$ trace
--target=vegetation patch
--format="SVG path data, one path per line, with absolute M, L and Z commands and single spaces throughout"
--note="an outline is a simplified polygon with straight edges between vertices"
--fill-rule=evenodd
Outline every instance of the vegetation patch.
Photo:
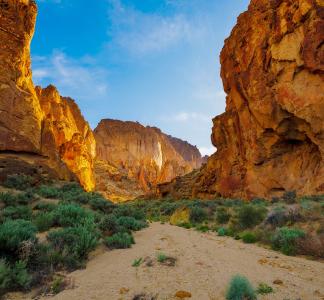
M 235 275 L 231 280 L 228 288 L 226 294 L 226 299 L 229 300 L 241 300 L 239 299 L 253 300 L 257 299 L 254 289 L 251 284 L 246 277 L 239 275 Z

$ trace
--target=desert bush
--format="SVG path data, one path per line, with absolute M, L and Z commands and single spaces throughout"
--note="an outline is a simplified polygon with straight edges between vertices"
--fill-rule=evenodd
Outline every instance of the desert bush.
M 227 224 L 231 217 L 231 215 L 228 208 L 224 207 L 218 207 L 216 211 L 216 221 L 220 224 Z
M 17 197 L 13 194 L 9 192 L 3 193 L 2 191 L 0 194 L 0 202 L 4 204 L 6 206 L 12 206 L 16 205 L 17 201 Z
M 303 238 L 300 238 L 296 240 L 296 251 L 298 254 L 311 256 L 319 258 L 324 258 L 324 234 L 319 234 L 321 235 L 307 235 Z
M 265 283 L 260 283 L 258 286 L 258 287 L 256 291 L 257 294 L 265 295 L 273 292 L 273 288 Z
M 13 289 L 21 289 L 25 290 L 29 288 L 32 280 L 32 275 L 28 274 L 26 262 L 21 261 L 17 261 L 11 269 L 10 273 L 10 277 Z
M 158 253 L 157 256 L 157 261 L 160 263 L 166 262 L 165 261 L 168 257 L 166 254 L 162 253 Z
M 303 237 L 306 235 L 305 234 L 302 230 L 298 229 L 290 228 L 286 227 L 282 227 L 282 228 L 277 229 L 272 239 L 272 246 L 275 250 L 279 250 L 283 253 L 287 255 L 295 255 L 296 253 L 296 243 L 298 239 Z
M 55 210 L 53 212 L 56 224 L 57 224 L 63 227 L 70 227 L 77 226 L 84 223 L 84 220 L 89 218 L 93 218 L 93 214 L 92 212 L 85 209 L 78 205 L 74 204 L 64 204 L 57 206 Z
M 249 204 L 240 207 L 237 214 L 237 216 L 238 222 L 241 228 L 245 229 L 246 228 L 250 228 L 255 226 L 261 223 L 264 219 L 266 215 L 267 211 L 264 207 L 259 207 Z
M 11 256 L 17 255 L 21 246 L 24 241 L 30 241 L 34 243 L 36 242 L 36 233 L 37 229 L 30 221 L 22 220 L 9 220 L 0 225 L 0 252 L 5 253 Z
M 33 223 L 37 228 L 39 232 L 44 232 L 49 230 L 55 223 L 54 214 L 51 212 L 38 212 L 33 218 Z
M 6 187 L 15 189 L 20 190 L 25 190 L 32 187 L 34 181 L 32 177 L 27 175 L 24 175 L 14 174 L 12 175 L 8 175 L 4 183 L 5 188 Z
M 45 198 L 59 198 L 61 194 L 61 192 L 60 188 L 55 186 L 41 185 L 37 190 L 37 194 Z
M 135 219 L 136 218 L 123 216 L 117 219 L 117 224 L 131 231 L 137 231 L 147 227 L 147 223 L 143 221 Z
M 62 256 L 62 261 L 65 266 L 69 269 L 75 269 L 80 267 L 88 256 L 89 253 L 96 248 L 99 240 L 98 232 L 89 228 L 86 226 L 80 226 L 76 227 L 70 227 L 61 229 L 54 231 L 49 232 L 47 239 L 52 247 Z
M 252 286 L 246 277 L 238 275 L 235 275 L 231 280 L 228 288 L 226 294 L 226 299 L 229 300 L 242 300 L 244 299 L 249 300 L 253 300 L 257 299 L 255 292 Z
M 11 281 L 10 274 L 11 276 L 10 267 L 4 259 L 3 259 L 1 260 L 0 261 L 0 297 L 8 290 L 9 290 L 11 283 Z
M 111 213 L 113 210 L 115 206 L 113 203 L 105 199 L 99 194 L 95 193 L 91 193 L 90 200 L 89 198 L 89 203 L 92 209 L 100 211 L 104 213 Z
M 30 220 L 32 216 L 32 210 L 30 207 L 26 206 L 7 206 L 9 207 L 5 207 L 2 211 L 1 214 L 4 219 L 10 219 L 14 220 L 19 219 Z
M 195 206 L 190 209 L 190 221 L 194 223 L 200 223 L 207 219 L 208 216 L 206 210 L 200 207 L 196 206 Z
M 217 231 L 219 236 L 226 236 L 228 231 L 226 228 L 222 227 L 220 227 Z
M 6 292 L 10 290 L 16 289 L 20 289 L 25 290 L 29 288 L 31 283 L 32 279 L 31 275 L 29 275 L 27 270 L 26 263 L 22 261 L 18 261 L 11 266 L 4 260 L 0 260 L 0 296 Z
M 255 233 L 251 232 L 244 232 L 241 236 L 242 239 L 244 243 L 255 243 L 257 240 L 257 235 L 256 237 Z
M 179 204 L 175 202 L 164 202 L 166 203 L 162 203 L 159 210 L 160 210 L 160 213 L 165 216 L 171 216 L 176 210 L 179 206 Z
M 296 197 L 297 199 L 296 191 L 288 191 L 284 193 L 282 198 L 284 202 L 288 204 L 292 204 L 296 203 Z
M 117 233 L 116 233 L 111 236 L 104 239 L 104 242 L 106 246 L 112 249 L 121 249 L 130 248 L 133 243 L 134 245 L 134 239 L 132 235 L 128 233 L 124 232 L 119 232 Z
M 22 193 L 16 195 L 16 203 L 20 205 L 28 205 L 37 200 L 38 199 L 36 194 L 34 193 L 33 189 L 28 189 L 26 192 Z
M 132 217 L 138 220 L 145 220 L 146 218 L 144 211 L 134 206 L 122 204 L 115 207 L 114 211 L 113 209 L 113 213 L 117 218 L 120 217 Z
M 115 233 L 117 232 L 118 225 L 117 221 L 117 217 L 113 214 L 108 214 L 110 215 L 103 216 L 99 222 L 99 229 L 104 232 L 108 232 Z
M 283 209 L 276 209 L 270 212 L 269 212 L 265 220 L 265 224 L 267 224 L 273 227 L 278 227 L 283 226 L 286 222 L 287 220 L 285 212 Z
M 143 260 L 142 258 L 137 258 L 139 259 L 135 259 L 132 264 L 132 267 L 138 267 L 142 264 Z
M 196 226 L 196 230 L 201 232 L 205 232 L 204 233 L 209 231 L 210 229 L 208 225 L 207 225 L 199 224 L 201 225 Z
M 52 203 L 42 202 L 40 202 L 35 205 L 35 210 L 45 211 L 46 212 L 50 212 L 54 210 L 57 206 L 56 204 Z

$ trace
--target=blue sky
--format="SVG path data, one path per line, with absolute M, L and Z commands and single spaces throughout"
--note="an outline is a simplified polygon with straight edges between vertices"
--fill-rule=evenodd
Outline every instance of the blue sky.
M 223 112 L 225 108 L 225 97 L 220 76 L 219 54 L 225 39 L 229 34 L 236 21 L 237 16 L 247 8 L 249 0 L 65 0 L 37 0 L 39 9 L 35 35 L 32 44 L 33 77 L 35 84 L 46 86 L 51 83 L 57 86 L 61 94 L 75 99 L 93 129 L 102 118 L 110 118 L 137 121 L 145 125 L 157 126 L 167 133 L 198 146 L 203 154 L 214 152 L 210 138 L 213 117 Z

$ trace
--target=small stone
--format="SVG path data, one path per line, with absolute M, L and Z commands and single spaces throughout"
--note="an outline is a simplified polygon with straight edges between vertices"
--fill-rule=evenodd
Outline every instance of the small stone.
M 192 294 L 190 292 L 184 291 L 180 290 L 182 291 L 178 291 L 175 293 L 175 297 L 177 297 L 181 299 L 190 298 L 192 297 Z
M 273 284 L 279 285 L 283 285 L 283 281 L 279 279 L 277 279 L 273 281 Z

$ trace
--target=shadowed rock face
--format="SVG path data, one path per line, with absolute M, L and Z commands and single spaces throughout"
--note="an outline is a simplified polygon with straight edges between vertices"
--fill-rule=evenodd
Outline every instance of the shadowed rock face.
M 0 170 L 0 178 L 4 179 L 7 174 L 12 172 L 45 175 L 56 178 L 69 180 L 77 177 L 86 190 L 93 190 L 95 185 L 93 170 L 93 161 L 95 154 L 95 141 L 89 125 L 85 121 L 73 100 L 61 97 L 55 88 L 51 86 L 45 89 L 35 88 L 32 81 L 32 74 L 30 66 L 30 43 L 33 36 L 37 12 L 36 2 L 29 0 L 0 0 L 0 153 L 0 161 L 3 166 Z
M 94 131 L 97 144 L 97 159 L 107 162 L 111 165 L 121 170 L 127 171 L 128 177 L 137 180 L 144 191 L 148 191 L 159 183 L 169 181 L 177 176 L 186 174 L 201 165 L 201 156 L 197 148 L 185 142 L 166 135 L 158 129 L 154 127 L 145 127 L 138 123 L 134 122 L 126 122 L 106 119 L 100 122 Z
M 324 38 L 324 4 L 322 0 L 252 0 L 248 10 L 240 16 L 221 53 L 221 74 L 227 95 L 226 112 L 213 120 L 212 142 L 218 150 L 208 161 L 207 165 L 190 181 L 193 186 L 192 195 L 204 197 L 220 196 L 249 198 L 258 197 L 270 197 L 279 195 L 286 191 L 295 190 L 300 194 L 315 194 L 324 192 Z M 169 187 L 162 185 L 162 193 L 177 193 L 185 180 L 180 178 L 174 181 Z

